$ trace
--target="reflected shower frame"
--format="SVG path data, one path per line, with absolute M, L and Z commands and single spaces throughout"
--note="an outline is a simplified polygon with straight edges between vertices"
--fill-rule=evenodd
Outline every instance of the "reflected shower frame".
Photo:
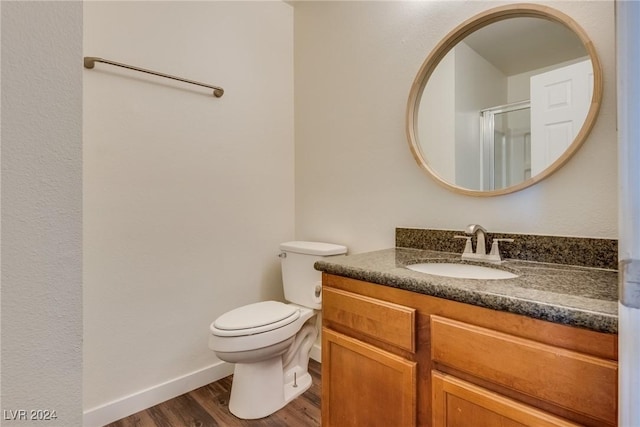
M 481 153 L 480 160 L 480 187 L 481 191 L 487 191 L 496 190 L 509 186 L 506 182 L 506 167 L 501 168 L 501 184 L 496 189 L 496 158 L 495 123 L 496 115 L 529 109 L 530 111 L 530 100 L 516 102 L 488 108 L 480 111 L 480 149 Z M 525 152 L 531 152 L 530 145 L 530 126 L 528 136 L 525 140 Z M 501 149 L 502 153 L 503 165 L 506 163 L 506 147 L 503 143 Z M 530 176 L 530 159 L 529 161 L 529 178 Z

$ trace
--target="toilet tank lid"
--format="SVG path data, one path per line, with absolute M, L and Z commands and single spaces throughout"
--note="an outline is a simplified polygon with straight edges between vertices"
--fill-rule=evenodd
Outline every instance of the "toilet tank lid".
M 346 246 L 328 243 L 304 241 L 291 241 L 280 244 L 280 249 L 284 251 L 304 254 L 324 256 L 343 254 L 347 252 Z

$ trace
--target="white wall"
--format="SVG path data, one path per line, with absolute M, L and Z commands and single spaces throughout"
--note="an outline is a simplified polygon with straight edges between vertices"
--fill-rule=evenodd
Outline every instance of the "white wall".
M 208 348 L 208 325 L 223 312 L 250 302 L 282 297 L 278 244 L 294 238 L 293 61 L 293 14 L 291 6 L 278 2 L 86 2 L 84 10 L 84 55 L 104 58 L 224 87 L 224 97 L 214 98 L 209 90 L 101 64 L 84 72 L 84 404 L 89 426 L 112 415 L 123 416 L 123 400 L 157 403 L 143 397 L 148 390 L 215 366 L 219 362 Z
M 478 160 L 481 156 L 482 148 L 479 141 L 480 129 L 479 111 L 488 108 L 506 104 L 507 88 L 506 76 L 496 67 L 468 46 L 465 42 L 455 45 L 456 55 L 455 76 L 456 86 L 455 94 L 456 104 L 456 179 L 455 183 L 461 187 L 477 190 L 482 189 L 480 180 L 481 170 Z M 490 182 L 491 177 L 490 168 L 485 168 L 482 183 Z M 493 154 L 492 150 L 488 150 L 487 156 Z M 488 188 L 485 183 L 484 188 Z
M 2 426 L 81 426 L 82 326 L 82 257 L 81 248 L 82 218 L 82 113 L 81 61 L 82 47 L 82 2 L 2 2 L 1 28 L 2 32 L 2 211 L 2 312 L 1 391 Z M 56 419 L 43 420 L 31 419 L 31 409 L 54 410 Z M 25 418 L 12 420 L 23 409 Z
M 431 166 L 438 166 L 434 170 L 443 180 L 450 182 L 455 182 L 456 165 L 455 150 L 455 95 L 455 70 L 456 50 L 452 49 L 445 55 L 431 75 L 428 83 L 423 90 L 422 99 L 436 99 L 440 102 L 422 102 L 418 110 L 416 135 L 419 140 L 423 158 L 428 158 Z
M 455 194 L 443 188 L 419 169 L 409 151 L 404 128 L 407 98 L 414 78 L 421 64 L 440 39 L 463 21 L 484 10 L 502 4 L 494 1 L 430 2 L 298 2 L 295 6 L 296 192 L 296 237 L 302 239 L 322 238 L 348 245 L 352 253 L 394 246 L 394 227 L 401 226 L 460 229 L 470 222 L 480 223 L 491 231 L 617 238 L 617 161 L 615 115 L 614 1 L 567 1 L 543 2 L 573 17 L 592 38 L 604 69 L 604 96 L 599 118 L 585 144 L 562 169 L 538 185 L 511 195 L 489 198 L 477 198 Z

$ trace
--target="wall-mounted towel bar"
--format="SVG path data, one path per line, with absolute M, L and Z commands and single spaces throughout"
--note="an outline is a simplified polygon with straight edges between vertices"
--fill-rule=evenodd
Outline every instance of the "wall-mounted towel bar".
M 213 96 L 220 98 L 224 93 L 224 89 L 220 87 L 206 84 L 165 74 L 145 69 L 124 64 L 96 57 L 84 57 L 84 68 L 93 69 L 95 65 L 95 62 L 99 62 L 116 66 L 126 68 L 132 70 L 150 74 L 187 83 L 213 89 Z

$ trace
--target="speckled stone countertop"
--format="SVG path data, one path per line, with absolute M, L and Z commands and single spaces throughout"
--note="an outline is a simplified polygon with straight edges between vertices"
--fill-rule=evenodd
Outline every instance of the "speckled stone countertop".
M 315 263 L 315 269 L 328 273 L 479 306 L 523 315 L 542 320 L 609 333 L 617 333 L 617 302 L 618 276 L 615 270 L 516 260 L 506 260 L 499 267 L 519 274 L 517 278 L 496 280 L 459 279 L 431 275 L 406 269 L 406 265 L 424 262 L 460 261 L 460 254 L 408 248 L 395 248 L 372 252 L 342 256 L 335 256 Z

